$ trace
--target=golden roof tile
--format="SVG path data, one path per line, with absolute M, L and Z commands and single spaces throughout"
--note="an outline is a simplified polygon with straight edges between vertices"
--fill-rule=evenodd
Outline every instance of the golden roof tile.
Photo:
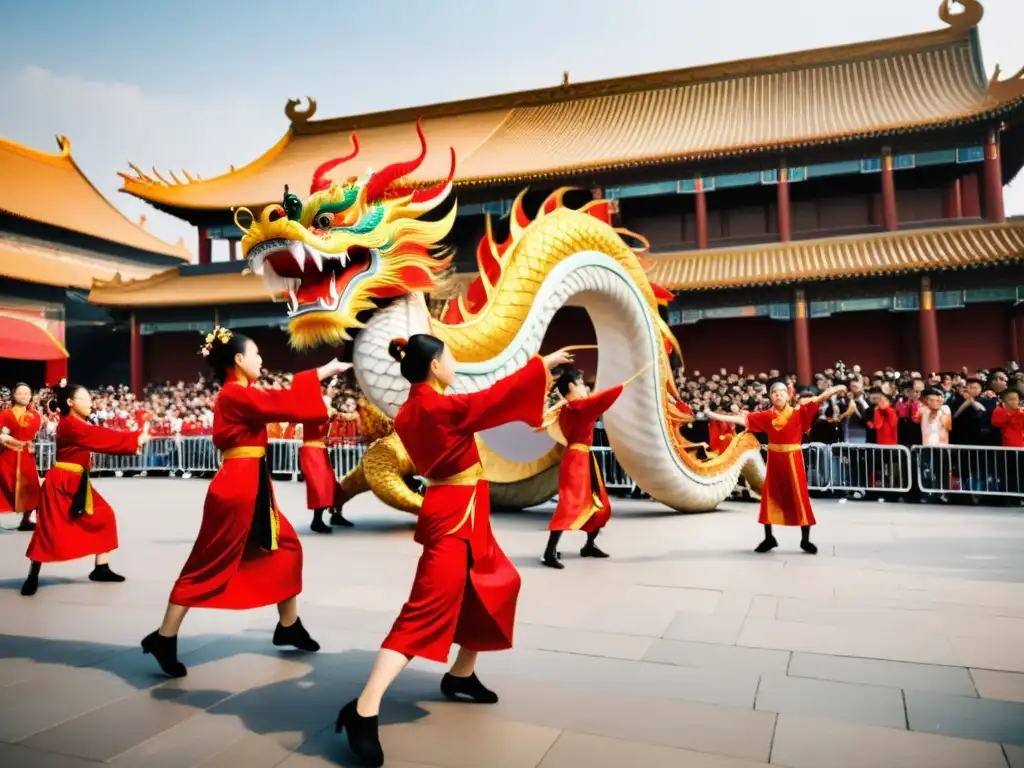
M 653 282 L 675 292 L 730 289 L 913 272 L 951 270 L 1012 263 L 1024 260 L 1024 220 L 997 224 L 976 224 L 844 237 L 838 237 L 730 248 L 682 251 L 645 256 L 648 277 Z M 449 276 L 430 298 L 436 301 L 450 300 L 464 294 L 477 272 L 462 272 Z
M 103 258 L 74 249 L 62 249 L 49 244 L 27 239 L 0 236 L 0 276 L 20 281 L 45 285 L 86 289 L 92 285 L 94 279 L 110 279 L 119 274 L 131 279 L 148 278 L 165 268 L 114 259 Z
M 1024 259 L 1024 220 L 998 224 L 978 224 L 769 244 L 756 246 L 689 251 L 651 256 L 648 276 L 654 282 L 673 291 L 727 289 L 843 278 L 853 278 L 922 271 L 939 271 L 1011 263 Z
M 948 27 L 928 33 L 740 61 L 576 84 L 565 81 L 557 87 L 329 120 L 314 120 L 315 100 L 302 111 L 294 100 L 285 108 L 292 128 L 274 148 L 249 166 L 207 181 L 171 185 L 145 174 L 125 175 L 124 190 L 155 203 L 182 209 L 226 209 L 236 205 L 256 206 L 280 200 L 284 184 L 302 185 L 322 160 L 349 152 L 349 132 L 357 129 L 363 150 L 353 165 L 357 172 L 416 154 L 415 119 L 423 115 L 431 154 L 411 180 L 425 184 L 445 177 L 448 145 L 455 148 L 459 161 L 455 183 L 462 186 L 525 182 L 587 172 L 691 161 L 923 130 L 993 117 L 1024 102 L 1024 72 L 1004 80 L 997 75 L 987 82 L 980 68 L 975 27 L 983 13 L 978 0 L 961 0 L 962 11 L 954 14 L 949 0 L 943 0 L 939 15 Z
M 138 307 L 164 307 L 273 302 L 274 298 L 267 288 L 262 278 L 250 273 L 231 273 L 183 275 L 178 267 L 161 272 L 146 279 L 124 280 L 117 276 L 110 280 L 93 282 L 89 297 L 90 303 L 102 306 L 131 308 Z
M 59 154 L 46 153 L 0 138 L 0 209 L 16 216 L 155 254 L 189 260 L 191 255 L 182 241 L 172 245 L 151 234 L 120 213 L 90 182 L 71 157 L 70 142 L 60 135 L 57 139 L 60 150 Z

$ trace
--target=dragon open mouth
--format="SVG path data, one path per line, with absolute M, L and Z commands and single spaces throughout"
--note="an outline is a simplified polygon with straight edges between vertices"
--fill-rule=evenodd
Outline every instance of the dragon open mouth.
M 334 312 L 340 308 L 346 288 L 360 275 L 370 271 L 372 264 L 372 254 L 368 249 L 355 246 L 340 254 L 327 254 L 301 241 L 279 238 L 265 241 L 254 246 L 248 254 L 250 269 L 256 274 L 261 275 L 272 292 L 288 301 L 288 316 L 292 318 L 315 312 Z

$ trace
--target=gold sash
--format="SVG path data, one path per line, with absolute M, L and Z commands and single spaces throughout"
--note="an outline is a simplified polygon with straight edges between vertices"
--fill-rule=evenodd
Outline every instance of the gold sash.
M 440 486 L 474 486 L 483 478 L 484 474 L 482 466 L 479 462 L 472 466 L 451 476 L 442 478 L 425 478 L 426 485 L 429 487 Z
M 322 448 L 326 448 L 326 443 L 321 440 L 311 440 L 307 441 L 304 441 L 302 445 L 303 447 Z
M 247 458 L 262 458 L 266 456 L 266 448 L 255 446 L 242 446 L 233 448 L 227 450 L 222 453 L 222 460 L 240 459 Z
M 788 453 L 801 451 L 803 446 L 800 444 L 774 444 L 768 443 L 767 449 L 772 452 Z
M 84 466 L 74 463 L 58 461 L 53 465 L 53 469 L 57 469 L 78 475 L 83 475 L 86 471 Z M 84 513 L 88 515 L 92 515 L 94 510 L 93 503 L 93 497 L 90 478 L 87 476 L 82 480 L 87 484 L 85 492 Z
M 568 446 L 568 450 L 574 450 L 589 453 L 592 447 L 582 443 L 573 443 Z

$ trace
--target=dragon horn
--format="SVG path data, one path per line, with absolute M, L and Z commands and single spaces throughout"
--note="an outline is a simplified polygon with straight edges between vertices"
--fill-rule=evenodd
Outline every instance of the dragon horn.
M 456 167 L 456 154 L 454 148 L 450 146 L 450 155 L 451 159 L 449 173 L 445 181 L 442 183 L 429 188 L 414 191 L 411 201 L 413 203 L 423 203 L 428 202 L 442 195 L 448 188 L 451 184 L 454 178 Z
M 329 188 L 331 183 L 330 179 L 325 178 L 325 174 L 337 166 L 355 158 L 359 152 L 359 145 L 357 135 L 353 131 L 351 138 L 353 145 L 353 150 L 349 155 L 333 159 L 323 163 L 314 172 L 310 188 L 310 195 Z
M 426 156 L 427 148 L 426 140 L 422 128 L 422 119 L 418 118 L 416 122 L 416 129 L 421 146 L 421 150 L 419 156 L 413 160 L 389 165 L 371 176 L 364 189 L 364 199 L 368 202 L 374 202 L 382 198 L 393 183 L 415 171 L 422 163 Z

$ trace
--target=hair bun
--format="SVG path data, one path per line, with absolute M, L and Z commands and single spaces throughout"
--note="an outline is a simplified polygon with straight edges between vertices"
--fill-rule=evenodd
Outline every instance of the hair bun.
M 388 354 L 397 362 L 401 362 L 405 357 L 408 341 L 404 338 L 399 337 L 391 340 L 388 347 Z

